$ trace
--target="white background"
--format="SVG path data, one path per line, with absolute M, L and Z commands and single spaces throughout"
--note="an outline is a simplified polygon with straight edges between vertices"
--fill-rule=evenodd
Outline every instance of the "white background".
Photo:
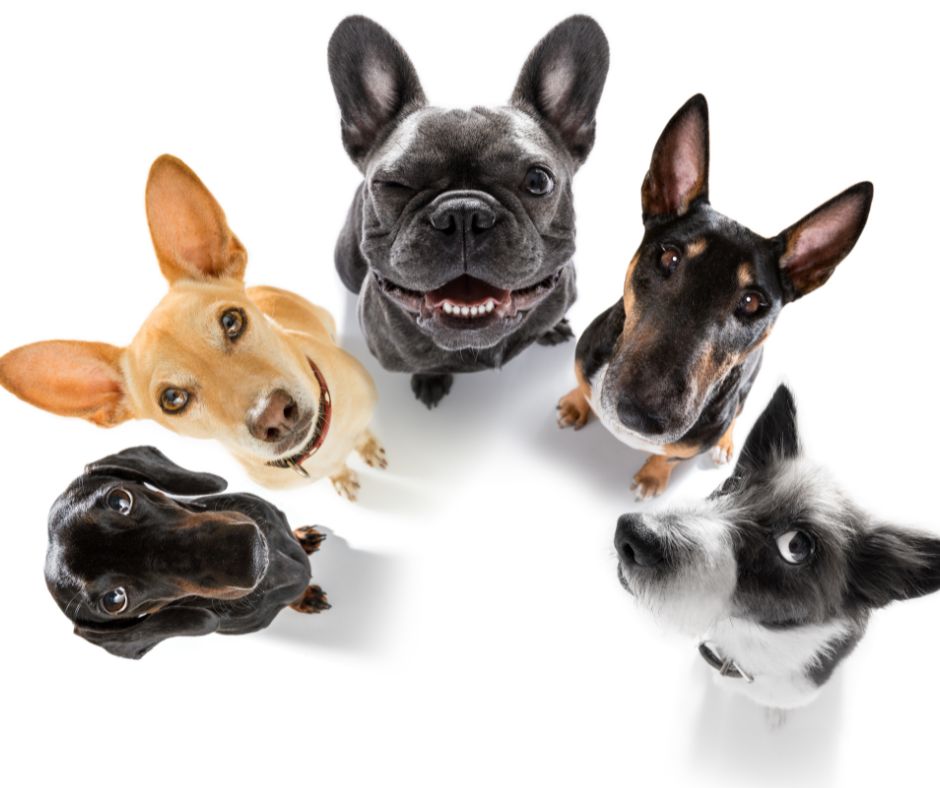
M 349 3 L 26 3 L 0 10 L 0 352 L 40 338 L 76 338 L 126 343 L 165 290 L 149 241 L 142 200 L 147 169 L 158 154 L 171 151 L 191 165 L 216 195 L 250 254 L 248 282 L 291 288 L 335 311 L 347 346 L 374 371 L 381 394 L 375 429 L 390 453 L 388 473 L 364 470 L 361 503 L 341 501 L 327 483 L 270 496 L 297 524 L 323 523 L 333 534 L 312 564 L 335 607 L 316 619 L 285 611 L 263 634 L 166 641 L 140 662 L 121 661 L 77 638 L 44 587 L 45 516 L 50 503 L 85 463 L 128 446 L 152 442 L 181 464 L 225 475 L 234 490 L 255 489 L 220 446 L 177 437 L 150 423 L 129 423 L 109 431 L 39 412 L 0 390 L 3 569 L 0 587 L 3 675 L 0 777 L 5 784 L 298 784 L 328 786 L 868 784 L 889 776 L 897 785 L 935 778 L 940 595 L 879 611 L 865 640 L 815 704 L 770 731 L 759 708 L 718 690 L 691 642 L 659 631 L 621 591 L 610 540 L 619 513 L 635 508 L 627 484 L 643 459 L 594 425 L 578 434 L 557 431 L 553 404 L 571 386 L 574 345 L 532 349 L 502 371 L 459 378 L 450 397 L 431 413 L 413 401 L 406 376 L 383 373 L 367 355 L 347 297 L 333 271 L 332 248 L 359 175 L 344 155 L 324 51 L 333 26 L 348 12 L 366 12 L 388 27 L 411 54 L 431 102 L 459 106 L 506 101 L 528 51 L 550 27 L 572 12 L 594 13 L 611 39 L 612 59 L 593 154 L 577 178 L 579 300 L 569 315 L 578 331 L 619 296 L 626 264 L 641 237 L 638 190 L 656 137 L 672 113 L 697 90 L 708 95 L 712 120 L 711 197 L 716 208 L 769 236 L 854 182 L 870 178 L 876 186 L 872 217 L 859 245 L 824 289 L 785 309 L 767 349 L 765 367 L 745 409 L 738 442 L 782 377 L 794 385 L 809 447 L 865 505 L 894 521 L 940 530 L 936 515 L 936 345 L 938 129 L 934 21 L 907 4 L 787 4 L 649 3 L 628 10 L 596 2 Z M 724 476 L 702 459 L 677 472 L 666 502 L 705 494 Z

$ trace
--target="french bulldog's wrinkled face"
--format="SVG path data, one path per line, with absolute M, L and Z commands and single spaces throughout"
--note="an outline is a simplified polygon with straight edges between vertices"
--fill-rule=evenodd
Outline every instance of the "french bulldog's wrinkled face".
M 699 95 L 689 100 L 668 123 L 656 145 L 642 191 L 645 236 L 628 269 L 624 286 L 624 325 L 600 393 L 601 406 L 634 434 L 661 445 L 678 442 L 698 421 L 709 402 L 736 384 L 746 362 L 769 334 L 783 306 L 824 284 L 855 244 L 866 223 L 872 197 L 871 183 L 857 183 L 773 238 L 765 238 L 712 208 L 708 200 L 708 119 L 705 98 Z
M 330 44 L 331 75 L 342 112 L 344 144 L 365 176 L 345 231 L 354 237 L 339 242 L 363 255 L 364 275 L 372 278 L 382 296 L 411 318 L 439 347 L 449 350 L 492 347 L 520 326 L 557 285 L 573 256 L 575 234 L 571 184 L 574 173 L 590 151 L 594 137 L 594 114 L 607 70 L 607 46 L 601 29 L 590 19 L 574 16 L 551 31 L 528 59 L 508 107 L 449 110 L 427 106 L 416 73 L 404 52 L 385 30 L 369 20 L 355 16 L 340 24 Z

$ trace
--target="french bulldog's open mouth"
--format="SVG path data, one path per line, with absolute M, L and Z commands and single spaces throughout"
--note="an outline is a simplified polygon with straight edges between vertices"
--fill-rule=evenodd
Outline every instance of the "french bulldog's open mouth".
M 307 359 L 320 387 L 320 396 L 317 420 L 310 438 L 300 450 L 290 456 L 267 462 L 267 466 L 293 469 L 303 477 L 310 476 L 301 465 L 317 452 L 326 439 L 331 421 L 332 411 L 332 402 L 330 393 L 325 380 L 319 369 L 311 360 Z
M 501 320 L 517 318 L 529 311 L 548 296 L 558 283 L 565 268 L 563 268 L 530 286 L 514 290 L 498 288 L 480 279 L 464 274 L 452 280 L 440 288 L 425 292 L 409 290 L 374 273 L 376 281 L 387 296 L 411 313 L 426 320 L 436 318 L 451 327 L 473 329 Z

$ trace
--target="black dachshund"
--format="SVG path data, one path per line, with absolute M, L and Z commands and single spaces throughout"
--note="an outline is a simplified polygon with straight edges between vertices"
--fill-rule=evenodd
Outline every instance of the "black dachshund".
M 66 615 L 75 623 L 75 633 L 118 656 L 139 659 L 165 638 L 182 635 L 241 634 L 264 629 L 286 605 L 302 613 L 317 613 L 330 607 L 321 588 L 309 583 L 311 576 L 307 555 L 316 551 L 325 536 L 312 526 L 292 531 L 283 513 L 261 498 L 248 494 L 228 494 L 180 498 L 168 496 L 200 496 L 223 491 L 228 483 L 218 476 L 188 471 L 173 463 L 154 447 L 135 447 L 95 462 L 54 502 L 49 519 L 49 544 L 45 571 L 48 588 Z

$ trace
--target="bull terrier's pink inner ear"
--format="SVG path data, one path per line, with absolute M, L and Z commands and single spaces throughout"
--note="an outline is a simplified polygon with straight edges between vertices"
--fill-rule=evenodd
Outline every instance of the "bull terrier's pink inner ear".
M 784 250 L 779 261 L 780 270 L 791 299 L 796 299 L 816 289 L 827 281 L 839 263 L 849 254 L 863 231 L 868 217 L 873 195 L 872 183 L 863 182 L 853 186 L 822 205 L 778 236 L 783 240 Z
M 18 397 L 40 408 L 60 415 L 84 418 L 100 426 L 109 427 L 134 417 L 126 394 L 124 377 L 121 367 L 122 349 L 108 344 L 72 341 L 48 341 L 27 345 L 14 350 L 0 358 L 0 383 Z
M 707 198 L 709 154 L 708 110 L 705 98 L 700 94 L 693 97 L 674 115 L 665 128 L 655 146 L 649 170 L 644 180 L 642 188 L 642 201 L 643 217 L 680 216 L 687 212 L 693 201 L 702 198 Z
M 164 155 L 156 160 L 151 168 L 146 191 L 146 211 L 152 239 L 162 272 L 170 283 L 183 279 L 243 278 L 248 255 L 241 243 L 228 227 L 224 212 L 207 188 L 187 165 L 175 157 Z

